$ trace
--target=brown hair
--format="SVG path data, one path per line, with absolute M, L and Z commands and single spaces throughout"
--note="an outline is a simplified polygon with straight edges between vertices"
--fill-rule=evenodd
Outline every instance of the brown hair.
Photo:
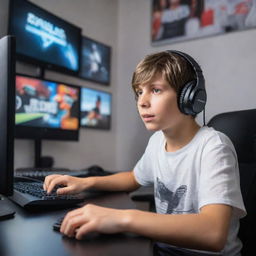
M 166 51 L 156 53 L 146 56 L 143 60 L 139 62 L 133 74 L 132 81 L 132 85 L 135 95 L 139 85 L 150 82 L 156 74 L 162 74 L 163 77 L 176 92 L 178 94 L 179 94 L 184 85 L 191 80 L 196 79 L 196 75 L 194 70 L 190 63 L 182 57 L 174 53 Z

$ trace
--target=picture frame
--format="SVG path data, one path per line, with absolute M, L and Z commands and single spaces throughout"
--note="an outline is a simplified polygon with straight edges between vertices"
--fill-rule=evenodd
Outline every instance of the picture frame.
M 112 93 L 104 91 L 87 87 L 81 87 L 80 118 L 80 128 L 88 128 L 106 130 L 110 130 L 111 128 L 112 103 Z
M 217 35 L 235 31 L 239 31 L 256 27 L 256 0 L 223 0 L 219 1 L 205 0 L 152 0 L 151 17 L 151 39 L 152 45 L 156 45 L 168 43 L 173 43 L 205 37 Z
M 111 76 L 111 47 L 107 45 L 85 36 L 82 36 L 81 43 L 80 66 L 79 77 L 88 80 L 99 83 L 103 85 L 109 85 Z

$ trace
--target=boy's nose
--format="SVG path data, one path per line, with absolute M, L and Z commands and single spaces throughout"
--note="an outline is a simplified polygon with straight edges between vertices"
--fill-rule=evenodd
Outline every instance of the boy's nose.
M 140 95 L 140 96 L 138 100 L 138 105 L 141 107 L 149 107 L 150 105 L 150 96 L 147 94 L 144 94 Z

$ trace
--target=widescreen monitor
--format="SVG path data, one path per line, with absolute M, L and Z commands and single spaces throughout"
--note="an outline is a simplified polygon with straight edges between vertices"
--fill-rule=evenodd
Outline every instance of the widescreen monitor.
M 111 125 L 111 111 L 112 96 L 110 93 L 103 91 L 84 87 L 82 88 L 81 89 L 81 127 L 93 128 L 98 129 L 106 129 L 104 130 L 110 129 Z
M 87 37 L 82 37 L 81 54 L 81 60 L 79 76 L 85 79 L 89 80 L 106 85 L 110 85 L 111 62 L 111 47 Z
M 17 40 L 17 56 L 20 60 L 27 61 L 45 68 L 56 69 L 60 71 L 68 71 L 75 74 L 79 71 L 81 36 L 81 29 L 43 9 L 25 0 L 10 0 L 9 27 L 9 33 L 16 36 Z
M 15 138 L 34 139 L 71 140 L 78 140 L 80 123 L 80 88 L 76 86 L 49 80 L 45 80 L 33 77 L 26 76 L 17 74 L 16 79 L 16 102 L 15 125 Z
M 0 98 L 0 121 L 1 119 L 0 131 L 0 194 L 7 196 L 12 195 L 13 191 L 13 167 L 14 145 L 14 123 L 15 101 L 15 38 L 10 36 L 6 36 L 0 40 L 0 91 L 1 89 Z M 2 205 L 2 200 L 0 200 L 0 217 L 5 216 L 4 208 L 3 210 Z

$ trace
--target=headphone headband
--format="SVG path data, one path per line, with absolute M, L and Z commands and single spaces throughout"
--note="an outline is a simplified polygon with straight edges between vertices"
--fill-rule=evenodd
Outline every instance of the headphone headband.
M 194 58 L 187 54 L 183 52 L 174 50 L 167 50 L 167 52 L 176 54 L 182 57 L 187 61 L 188 61 L 190 65 L 191 65 L 195 72 L 197 81 L 197 86 L 199 86 L 203 89 L 205 89 L 205 82 L 202 70 L 198 63 L 196 62 Z

